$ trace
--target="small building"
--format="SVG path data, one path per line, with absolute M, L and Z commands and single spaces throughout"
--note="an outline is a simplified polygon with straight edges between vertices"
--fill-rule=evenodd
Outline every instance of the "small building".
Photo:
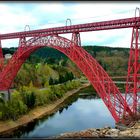
M 11 54 L 5 54 L 5 59 L 9 59 L 13 56 Z

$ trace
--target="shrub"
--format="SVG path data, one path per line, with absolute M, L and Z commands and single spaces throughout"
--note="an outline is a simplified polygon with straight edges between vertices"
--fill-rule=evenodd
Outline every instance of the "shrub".
M 62 86 L 60 85 L 53 85 L 55 86 L 51 86 L 51 90 L 53 93 L 55 95 L 59 98 L 61 98 L 65 92 L 62 88 Z
M 66 86 L 67 90 L 71 90 L 73 87 L 72 86 L 72 82 L 68 81 L 67 83 L 66 81 Z
M 27 106 L 20 100 L 11 99 L 11 100 L 6 102 L 3 107 L 2 115 L 2 119 L 6 120 L 7 119 L 11 119 L 16 120 L 21 114 L 25 114 L 27 111 Z
M 11 96 L 11 100 L 6 102 L 0 102 L 0 119 L 6 120 L 7 119 L 11 119 L 16 120 L 20 115 L 25 114 L 28 110 L 29 109 L 34 107 L 35 106 L 39 106 L 50 103 L 50 102 L 54 101 L 59 98 L 63 97 L 63 96 L 68 90 L 72 90 L 72 89 L 76 88 L 81 85 L 80 81 L 78 80 L 71 80 L 73 81 L 68 81 L 64 84 L 60 84 L 49 86 L 46 88 L 48 89 L 38 90 L 35 88 L 33 86 L 32 82 L 31 82 L 29 87 L 23 86 L 19 91 L 15 90 L 14 91 Z
M 23 86 L 24 87 L 20 89 L 20 90 L 24 104 L 26 104 L 28 108 L 33 108 L 35 105 L 35 99 L 36 101 L 35 97 L 36 99 L 35 93 L 35 89 L 34 88 L 30 88 Z
M 0 112 L 0 121 L 2 118 L 2 112 Z
M 36 97 L 35 104 L 37 106 L 43 105 L 49 102 L 48 91 L 46 90 L 37 90 L 35 94 Z

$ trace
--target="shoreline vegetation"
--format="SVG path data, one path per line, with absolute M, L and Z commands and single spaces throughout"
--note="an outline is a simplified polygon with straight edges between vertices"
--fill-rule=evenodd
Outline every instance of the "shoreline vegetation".
M 10 93 L 11 95 L 10 100 L 7 101 L 1 98 L 0 105 L 0 120 L 5 121 L 3 120 L 8 120 L 12 119 L 13 120 L 17 120 L 20 116 L 25 114 L 34 108 L 38 106 L 42 106 L 46 104 L 49 104 L 64 96 L 66 92 L 77 88 L 81 86 L 81 83 L 79 79 L 74 79 L 60 84 L 50 85 L 47 86 L 43 88 L 39 89 L 33 86 L 32 82 L 28 85 L 30 86 L 23 86 L 18 89 L 12 90 L 14 91 Z
M 44 116 L 45 115 L 49 115 L 57 111 L 61 105 L 67 98 L 71 96 L 75 93 L 79 91 L 80 89 L 90 86 L 90 83 L 83 83 L 85 84 L 81 84 L 79 88 L 77 84 L 77 87 L 70 90 L 65 93 L 62 97 L 55 100 L 47 104 L 41 105 L 43 106 L 38 106 L 30 110 L 30 111 L 23 115 L 18 118 L 19 119 L 14 120 L 10 119 L 8 120 L 0 121 L 0 136 L 2 136 L 12 132 L 22 126 L 24 126 L 28 124 L 30 122 L 35 121 L 33 120 L 38 119 Z

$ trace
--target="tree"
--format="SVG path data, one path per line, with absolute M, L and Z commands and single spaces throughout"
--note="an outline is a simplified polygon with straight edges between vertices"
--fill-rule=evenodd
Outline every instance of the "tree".
M 34 107 L 35 103 L 36 96 L 35 95 L 34 88 L 30 88 L 25 86 L 23 86 L 20 90 L 22 97 L 22 101 L 23 99 L 24 104 L 26 104 L 28 108 L 30 108 Z
M 36 96 L 35 96 L 34 92 L 31 92 L 30 99 L 30 108 L 34 107 L 35 105 Z
M 74 78 L 74 76 L 72 72 L 68 73 L 70 74 L 70 79 L 68 80 L 73 80 Z
M 51 76 L 49 80 L 49 85 L 53 85 L 53 80 Z
M 63 83 L 65 79 L 64 78 L 61 74 L 59 77 L 59 83 Z

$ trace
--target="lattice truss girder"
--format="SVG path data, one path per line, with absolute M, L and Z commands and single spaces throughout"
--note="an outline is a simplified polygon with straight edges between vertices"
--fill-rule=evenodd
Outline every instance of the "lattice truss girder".
M 4 59 L 2 50 L 1 39 L 0 42 L 0 72 L 2 70 L 4 62 Z
M 126 86 L 125 99 L 129 105 L 131 110 L 132 110 L 133 114 L 138 115 L 139 115 L 140 107 L 140 29 L 138 27 L 134 27 L 132 31 L 132 35 L 130 51 L 129 56 L 128 66 L 128 70 L 127 81 Z

